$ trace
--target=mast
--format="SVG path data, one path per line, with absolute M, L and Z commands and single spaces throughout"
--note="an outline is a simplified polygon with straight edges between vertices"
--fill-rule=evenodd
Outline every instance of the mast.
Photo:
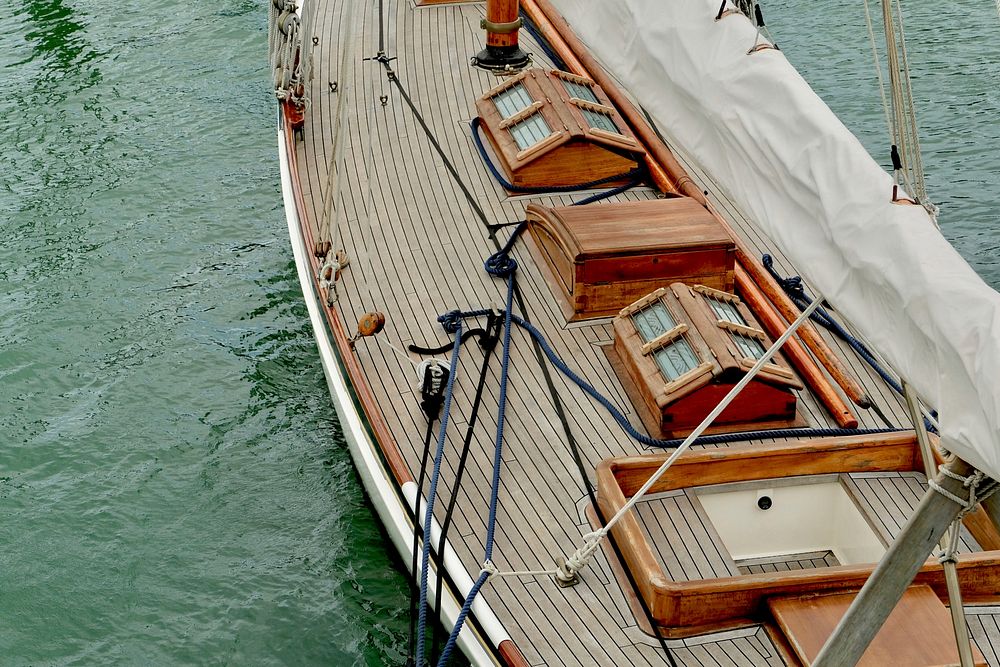
M 486 18 L 481 21 L 481 27 L 486 30 L 486 47 L 472 58 L 472 64 L 483 69 L 500 73 L 513 73 L 527 66 L 530 57 L 518 46 L 518 31 L 523 22 L 519 16 L 519 0 L 487 0 L 486 11 Z
M 950 525 L 978 503 L 977 488 L 985 497 L 996 488 L 996 482 L 984 476 L 963 460 L 954 457 L 939 473 L 924 496 L 914 514 L 894 541 L 863 587 L 813 663 L 814 667 L 851 667 L 858 662 L 936 545 L 946 533 Z

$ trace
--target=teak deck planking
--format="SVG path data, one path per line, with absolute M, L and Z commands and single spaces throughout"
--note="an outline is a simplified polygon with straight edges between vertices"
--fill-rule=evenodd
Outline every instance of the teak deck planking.
M 311 101 L 297 151 L 305 208 L 315 237 L 320 238 L 328 167 L 333 148 L 337 94 L 349 95 L 345 158 L 337 240 L 352 260 L 338 286 L 337 311 L 349 329 L 362 313 L 378 309 L 388 316 L 385 332 L 357 344 L 356 360 L 414 478 L 418 470 L 425 422 L 418 406 L 413 368 L 385 343 L 403 349 L 407 343 L 436 344 L 448 341 L 435 318 L 444 311 L 503 304 L 504 284 L 482 272 L 482 260 L 497 247 L 485 225 L 522 219 L 526 203 L 567 206 L 582 195 L 510 197 L 487 174 L 468 135 L 475 99 L 498 83 L 495 77 L 467 66 L 468 58 L 482 49 L 482 4 L 417 6 L 404 0 L 385 0 L 385 48 L 400 83 L 389 82 L 381 63 L 360 60 L 378 52 L 378 2 L 369 0 L 356 8 L 357 34 L 339 43 L 348 3 L 338 0 L 305 3 L 320 43 L 313 49 L 308 94 Z M 584 513 L 585 494 L 542 367 L 528 338 L 514 332 L 495 560 L 500 569 L 551 568 L 555 558 L 573 551 L 590 528 Z M 641 631 L 607 559 L 599 552 L 576 588 L 560 589 L 545 579 L 493 579 L 481 594 L 506 626 L 517 650 L 530 665 L 664 665 L 666 660 L 656 640 Z M 518 277 L 526 315 L 542 330 L 558 353 L 639 425 L 631 405 L 601 348 L 612 340 L 609 322 L 567 326 L 532 255 L 520 244 L 513 251 L 521 266 Z M 498 363 L 493 362 L 449 539 L 469 571 L 478 572 L 481 564 L 497 404 Z M 644 453 L 602 412 L 546 362 L 545 367 L 592 480 L 597 463 L 608 457 Z M 679 665 L 782 665 L 781 653 L 762 627 L 752 627 L 668 642 Z M 463 350 L 439 493 L 441 510 L 449 497 L 483 353 L 471 341 Z M 676 155 L 707 194 L 709 200 L 755 251 L 770 251 L 779 270 L 792 273 L 784 259 L 686 155 Z M 902 403 L 846 346 L 827 338 L 885 414 L 896 423 L 906 423 Z M 1000 638 L 995 610 L 970 607 L 972 631 L 988 660 L 995 660 Z M 812 395 L 800 391 L 800 405 L 812 425 L 834 425 Z M 898 504 L 895 482 L 870 488 L 880 502 Z M 522 30 L 521 43 L 541 65 L 549 65 L 541 48 Z M 653 196 L 641 187 L 612 201 L 643 201 Z M 856 410 L 862 428 L 883 425 L 870 411 Z M 431 141 L 401 91 L 405 91 L 438 145 Z M 340 71 L 342 47 L 351 48 L 348 71 Z M 705 568 L 709 561 L 695 553 L 691 564 Z M 330 93 L 330 82 L 338 82 L 338 93 Z M 459 186 L 444 157 L 463 182 Z

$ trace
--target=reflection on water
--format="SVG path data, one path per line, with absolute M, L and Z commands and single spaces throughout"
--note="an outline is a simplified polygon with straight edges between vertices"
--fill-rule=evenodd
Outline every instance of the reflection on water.
M 41 1 L 37 0 L 30 0 L 20 6 L 24 13 L 22 17 L 28 20 L 31 28 L 24 36 L 26 40 L 33 43 L 33 56 L 45 59 L 47 69 L 54 69 L 66 73 L 77 69 L 83 64 L 99 56 L 84 38 L 84 24 L 74 19 L 73 11 L 60 0 Z

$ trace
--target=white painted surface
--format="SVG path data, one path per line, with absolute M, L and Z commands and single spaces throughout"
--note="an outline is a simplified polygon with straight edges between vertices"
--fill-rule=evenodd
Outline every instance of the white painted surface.
M 699 491 L 698 498 L 734 560 L 831 550 L 841 565 L 877 562 L 885 552 L 885 548 L 843 486 L 838 481 L 761 489 L 758 483 L 751 488 L 714 493 L 709 490 Z M 767 511 L 759 508 L 758 499 L 766 494 L 773 503 Z

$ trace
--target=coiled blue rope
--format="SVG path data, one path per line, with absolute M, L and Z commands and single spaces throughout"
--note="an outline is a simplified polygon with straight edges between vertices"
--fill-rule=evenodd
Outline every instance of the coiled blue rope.
M 583 183 L 564 186 L 533 187 L 525 186 L 517 186 L 508 182 L 491 160 L 483 142 L 479 130 L 482 121 L 477 117 L 472 120 L 471 127 L 471 134 L 480 155 L 494 179 L 505 189 L 511 192 L 528 194 L 565 193 L 589 189 L 625 178 L 629 179 L 629 183 L 606 193 L 599 193 L 577 204 L 589 203 L 612 196 L 637 185 L 643 178 L 645 174 L 645 168 L 641 166 L 623 173 Z

